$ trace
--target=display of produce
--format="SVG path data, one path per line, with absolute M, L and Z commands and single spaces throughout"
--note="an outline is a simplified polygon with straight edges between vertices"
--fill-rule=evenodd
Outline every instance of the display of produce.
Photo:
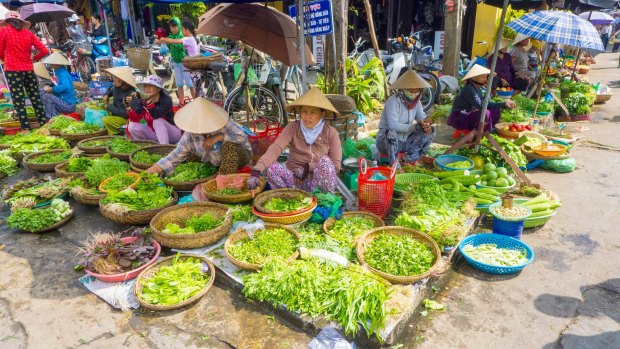
M 500 122 L 505 123 L 513 123 L 524 122 L 528 121 L 532 116 L 519 108 L 510 109 L 502 109 L 501 113 Z
M 191 162 L 183 163 L 179 165 L 174 169 L 173 173 L 165 178 L 166 180 L 174 182 L 186 182 L 209 177 L 215 175 L 218 169 L 214 166 L 209 163 Z
M 75 122 L 61 129 L 60 128 L 61 133 L 66 134 L 90 134 L 94 133 L 103 129 L 104 128 L 97 125 L 91 124 L 84 122 Z
M 515 205 L 511 207 L 505 207 L 501 205 L 497 205 L 495 206 L 491 206 L 489 209 L 490 212 L 495 214 L 499 216 L 516 219 L 520 218 L 524 218 L 530 215 L 530 210 L 524 207 Z
M 18 168 L 18 164 L 16 160 L 12 157 L 11 158 L 10 151 L 8 150 L 4 150 L 0 151 L 0 173 L 1 173 L 8 176 L 12 175 L 16 173 Z
M 116 137 L 118 138 L 114 138 L 108 142 L 108 149 L 112 152 L 118 154 L 127 154 L 127 155 L 140 148 L 140 145 L 132 142 L 131 141 L 121 137 Z
M 51 136 L 45 136 L 35 133 L 29 133 L 27 134 L 19 133 L 15 135 L 7 135 L 0 137 L 0 145 L 8 146 L 12 153 L 18 153 L 25 152 L 23 153 L 38 152 L 47 150 L 62 149 L 69 149 L 69 144 L 64 139 Z
M 86 171 L 85 176 L 91 186 L 97 187 L 106 179 L 119 173 L 124 173 L 130 170 L 130 167 L 128 163 L 115 158 L 112 158 L 107 154 L 102 157 L 95 159 L 90 167 Z
M 66 128 L 75 124 L 78 124 L 79 122 L 72 118 L 67 116 L 61 115 L 57 115 L 59 116 L 54 117 L 48 125 L 50 130 L 55 130 L 60 131 Z
M 51 200 L 62 194 L 66 191 L 66 186 L 69 181 L 68 179 L 59 178 L 54 180 L 30 181 L 23 182 L 23 186 L 19 184 L 13 188 L 19 188 L 16 190 L 8 190 L 5 202 L 6 203 L 11 206 L 12 209 L 33 207 L 37 205 Z
M 229 213 L 232 215 L 232 219 L 233 223 L 238 221 L 242 221 L 246 222 L 251 220 L 251 217 L 253 217 L 252 212 L 252 206 L 250 205 L 245 205 L 239 204 L 241 205 L 228 205 L 229 209 Z
M 271 257 L 280 257 L 287 258 L 296 252 L 298 242 L 295 236 L 283 229 L 278 228 L 261 230 L 253 234 L 252 238 L 241 239 L 231 246 L 228 252 L 235 258 L 246 263 L 261 264 Z
M 129 187 L 136 182 L 139 177 L 134 173 L 120 173 L 106 179 L 106 180 L 100 184 L 101 190 L 110 191 L 116 191 L 124 189 Z
M 475 246 L 468 244 L 463 247 L 463 252 L 467 254 L 467 256 L 479 262 L 495 266 L 515 266 L 525 264 L 528 260 L 527 255 L 525 250 L 520 251 L 518 250 L 498 248 L 496 244 L 482 244 Z
M 299 229 L 299 233 L 301 236 L 299 247 L 303 247 L 309 250 L 324 250 L 338 254 L 352 261 L 357 260 L 355 249 L 349 240 L 338 239 L 323 233 L 322 225 L 314 223 L 307 223 Z
M 367 218 L 363 216 L 346 216 L 341 219 L 336 221 L 329 231 L 330 235 L 338 240 L 353 243 L 355 238 L 363 233 L 376 227 L 375 222 L 371 219 Z
M 517 132 L 531 131 L 532 129 L 530 125 L 524 124 L 526 125 L 513 123 L 509 125 L 505 125 L 503 128 L 504 131 Z
M 89 148 L 93 147 L 98 147 L 107 146 L 112 139 L 113 138 L 109 138 L 105 139 L 101 139 L 87 140 L 81 143 L 82 146 L 85 147 Z
M 501 164 L 502 166 L 507 168 L 510 172 L 512 171 L 501 156 L 493 147 L 487 139 L 483 137 L 478 154 L 474 153 L 474 150 L 470 148 L 463 148 L 456 151 L 456 154 L 468 157 L 478 155 L 482 157 L 486 163 L 492 163 L 498 166 Z M 520 148 L 510 140 L 499 137 L 494 134 L 490 134 L 494 139 L 515 163 L 518 166 L 523 167 L 529 163 Z
M 425 156 L 433 158 L 435 158 L 439 156 L 444 154 L 450 147 L 445 145 L 437 144 L 431 144 Z
M 28 160 L 29 163 L 44 164 L 59 163 L 68 160 L 72 155 L 72 150 L 66 150 L 59 153 L 51 154 L 53 153 L 47 153 L 39 156 L 33 157 Z
M 179 224 L 173 223 L 168 223 L 162 232 L 169 234 L 193 234 L 193 233 L 209 231 L 218 227 L 224 222 L 224 217 L 217 217 L 211 213 L 208 212 L 200 216 L 195 216 L 188 219 L 184 224 L 183 229 Z
M 84 157 L 76 157 L 69 160 L 65 168 L 66 171 L 69 172 L 76 173 L 81 172 L 85 172 L 94 164 L 94 160 L 90 158 Z
M 435 257 L 431 249 L 424 244 L 407 235 L 397 235 L 386 233 L 382 233 L 365 246 L 364 258 L 367 264 L 376 269 L 389 274 L 401 276 L 413 276 L 422 274 L 429 270 L 435 261 Z
M 530 200 L 523 202 L 522 205 L 530 209 L 532 213 L 528 218 L 535 218 L 548 216 L 553 214 L 557 208 L 562 206 L 560 200 L 552 200 L 546 194 L 541 194 L 536 197 Z
M 486 163 L 483 168 L 485 176 L 481 178 L 480 184 L 484 186 L 503 188 L 506 187 L 511 187 L 515 185 L 515 181 L 508 173 L 508 169 L 504 167 L 497 167 L 491 163 Z
M 6 224 L 11 228 L 29 232 L 36 232 L 52 226 L 58 222 L 72 214 L 72 210 L 68 203 L 61 199 L 53 199 L 49 207 L 43 208 L 19 208 L 12 212 L 10 216 L 6 219 Z
M 162 154 L 151 154 L 144 150 L 142 150 L 135 153 L 132 158 L 134 162 L 136 162 L 146 164 L 153 164 L 157 162 L 165 156 Z
M 121 274 L 138 268 L 151 261 L 156 256 L 156 249 L 153 245 L 152 239 L 150 235 L 136 234 L 132 236 L 136 239 L 131 242 L 123 242 L 119 234 L 99 233 L 91 236 L 77 254 L 78 261 L 77 265 L 81 268 L 100 274 L 107 275 Z
M 100 201 L 105 205 L 112 205 L 111 209 L 115 208 L 120 212 L 124 212 L 133 210 L 138 211 L 159 208 L 168 205 L 173 199 L 172 193 L 173 189 L 164 185 L 160 178 L 155 174 L 150 174 L 142 173 L 140 181 L 135 186 L 135 188 L 130 188 L 119 191 L 110 191 L 106 197 Z
M 456 162 L 452 162 L 445 165 L 446 167 L 458 169 L 467 169 L 471 167 L 471 163 L 468 161 L 454 161 Z
M 272 211 L 283 212 L 293 212 L 298 211 L 302 209 L 310 207 L 313 203 L 312 197 L 300 195 L 298 197 L 292 198 L 281 198 L 275 197 L 271 198 L 264 204 L 264 208 Z
M 566 97 L 561 99 L 566 107 L 570 115 L 585 115 L 591 112 L 590 102 L 588 98 L 585 94 L 579 92 L 575 92 L 570 94 Z

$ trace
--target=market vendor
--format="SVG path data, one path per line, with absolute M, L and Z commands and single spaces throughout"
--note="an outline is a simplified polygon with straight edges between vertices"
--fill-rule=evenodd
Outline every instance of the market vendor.
M 515 46 L 510 53 L 515 71 L 516 76 L 528 80 L 528 84 L 533 82 L 536 77 L 536 73 L 530 65 L 530 50 L 531 46 L 529 37 L 521 36 L 517 37 Z
M 40 96 L 46 113 L 46 117 L 50 119 L 60 114 L 67 113 L 74 113 L 76 110 L 77 99 L 71 75 L 67 69 L 71 64 L 61 53 L 55 52 L 39 63 L 35 63 L 34 70 L 37 76 L 47 81 L 43 84 Z M 51 77 L 44 64 L 48 64 L 54 70 L 54 74 L 56 78 L 56 84 L 51 83 Z
M 447 124 L 458 130 L 472 130 L 477 129 L 480 121 L 480 115 L 484 97 L 482 89 L 487 85 L 490 70 L 481 66 L 476 64 L 469 71 L 462 79 L 465 83 L 461 90 L 454 100 L 451 113 L 448 119 Z M 515 103 L 509 99 L 503 102 L 489 102 L 485 117 L 485 130 L 488 131 L 492 130 L 495 124 L 498 123 L 501 115 L 501 109 L 506 108 L 512 109 L 515 108 Z
M 501 39 L 495 70 L 496 75 L 494 78 L 494 85 L 493 83 L 494 90 L 498 88 L 504 88 L 509 87 L 514 90 L 514 95 L 518 94 L 522 91 L 526 91 L 530 83 L 529 79 L 517 76 L 515 68 L 512 62 L 512 56 L 506 51 L 511 44 L 511 40 L 505 39 Z M 487 59 L 487 66 L 491 67 L 492 56 Z
M 333 192 L 336 188 L 337 180 L 336 176 L 341 167 L 342 149 L 338 133 L 336 129 L 326 124 L 324 119 L 333 115 L 339 116 L 340 114 L 318 88 L 312 88 L 285 108 L 288 111 L 295 110 L 300 116 L 300 120 L 289 123 L 275 141 L 253 167 L 251 176 L 247 183 L 248 189 L 252 190 L 258 187 L 260 183 L 260 176 L 264 173 L 272 189 L 281 188 L 300 188 L 311 192 L 318 188 L 323 192 Z M 284 165 L 276 161 L 286 148 L 290 149 L 288 159 Z
M 135 79 L 129 67 L 124 66 L 105 69 L 107 72 L 113 76 L 113 85 L 104 93 L 103 101 L 106 106 L 105 109 L 111 114 L 102 118 L 102 122 L 107 130 L 109 135 L 116 135 L 121 133 L 121 128 L 128 123 L 127 109 L 128 105 L 128 100 L 126 97 L 130 96 L 135 92 L 137 87 Z M 112 103 L 108 103 L 111 96 L 113 98 Z
M 156 141 L 160 144 L 174 144 L 178 142 L 181 137 L 181 131 L 174 124 L 173 102 L 167 91 L 163 87 L 163 80 L 159 77 L 155 75 L 145 77 L 144 81 L 138 84 L 145 95 L 146 99 L 142 99 L 139 93 L 135 93 L 125 98 L 129 101 L 126 111 L 129 119 L 128 130 L 132 139 L 141 140 L 149 140 Z M 144 118 L 146 125 L 141 123 Z
M 197 98 L 182 108 L 175 114 L 174 119 L 176 126 L 185 132 L 172 152 L 147 170 L 148 173 L 160 173 L 171 174 L 176 166 L 183 162 L 191 155 L 195 155 L 205 163 L 210 163 L 215 166 L 219 166 L 219 174 L 223 175 L 236 173 L 239 168 L 249 165 L 251 160 L 251 148 L 246 134 L 240 124 L 229 119 L 228 112 L 203 98 Z
M 423 156 L 430 146 L 435 135 L 435 131 L 432 126 L 432 120 L 427 117 L 420 101 L 422 90 L 431 86 L 410 68 L 389 87 L 397 92 L 389 97 L 382 112 L 376 144 L 379 151 L 389 155 L 390 163 L 396 163 L 396 153 L 404 152 L 403 162 L 415 162 Z

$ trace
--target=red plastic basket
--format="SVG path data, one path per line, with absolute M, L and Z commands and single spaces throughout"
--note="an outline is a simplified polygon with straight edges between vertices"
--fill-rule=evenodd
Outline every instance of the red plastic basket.
M 395 177 L 397 166 L 396 162 L 391 168 L 387 167 L 378 167 L 368 168 L 366 160 L 363 157 L 360 161 L 360 172 L 358 178 L 358 203 L 360 211 L 367 211 L 377 215 L 382 218 L 386 217 L 390 210 L 394 186 Z M 373 180 L 371 179 L 377 172 L 388 178 L 384 180 Z
M 248 140 L 252 148 L 252 159 L 256 161 L 265 153 L 267 149 L 276 139 L 280 134 L 282 130 L 279 122 L 270 122 L 266 119 L 258 119 L 253 122 L 253 131 L 257 136 L 248 136 Z
M 125 273 L 109 275 L 100 274 L 90 271 L 86 269 L 84 270 L 88 275 L 92 276 L 101 281 L 106 282 L 112 283 L 117 282 L 124 282 L 136 278 L 140 272 L 150 265 L 156 262 L 161 252 L 161 246 L 156 240 L 152 240 L 152 245 L 156 248 L 156 253 L 152 259 L 148 262 L 136 269 L 129 271 Z M 139 238 L 135 237 L 129 237 L 121 238 L 122 243 L 131 243 Z

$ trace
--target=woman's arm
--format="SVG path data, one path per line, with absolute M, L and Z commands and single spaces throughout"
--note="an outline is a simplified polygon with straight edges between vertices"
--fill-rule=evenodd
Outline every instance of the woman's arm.
M 262 172 L 266 170 L 272 163 L 276 161 L 278 157 L 282 154 L 283 150 L 291 143 L 294 135 L 293 124 L 288 124 L 283 130 L 281 134 L 277 138 L 273 144 L 271 144 L 263 156 L 259 159 L 254 167 L 255 170 Z
M 152 108 L 149 108 L 149 112 L 154 120 L 155 119 L 164 118 L 172 112 L 173 104 L 172 99 L 168 96 L 161 94 L 159 102 L 155 104 Z
M 49 51 L 47 47 L 41 43 L 41 41 L 33 34 L 32 33 L 32 37 L 33 41 L 32 44 L 36 51 L 38 51 L 36 55 L 34 55 L 33 59 L 34 61 L 38 61 L 49 54 Z
M 405 111 L 401 107 L 401 103 L 400 98 L 396 96 L 396 97 L 390 99 L 386 102 L 383 113 L 383 117 L 387 117 L 388 128 L 399 133 L 404 133 L 409 132 L 411 128 L 411 124 L 406 124 L 399 121 L 400 114 Z
M 181 39 L 175 39 L 164 37 L 163 37 L 158 40 L 161 42 L 172 44 L 183 44 L 183 40 Z
M 185 161 L 191 153 L 190 148 L 188 144 L 191 136 L 190 133 L 185 133 L 181 138 L 176 147 L 169 155 L 162 159 L 155 164 L 166 174 L 172 173 L 177 165 Z

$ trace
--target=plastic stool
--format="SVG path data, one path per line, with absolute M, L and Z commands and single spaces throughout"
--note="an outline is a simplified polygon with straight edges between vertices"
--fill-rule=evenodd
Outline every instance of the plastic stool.
M 80 115 L 76 112 L 72 113 L 63 113 L 63 115 L 70 117 L 76 120 L 76 121 L 80 121 Z
M 457 139 L 461 137 L 466 135 L 472 131 L 470 130 L 460 130 L 456 129 L 453 135 L 453 139 Z

